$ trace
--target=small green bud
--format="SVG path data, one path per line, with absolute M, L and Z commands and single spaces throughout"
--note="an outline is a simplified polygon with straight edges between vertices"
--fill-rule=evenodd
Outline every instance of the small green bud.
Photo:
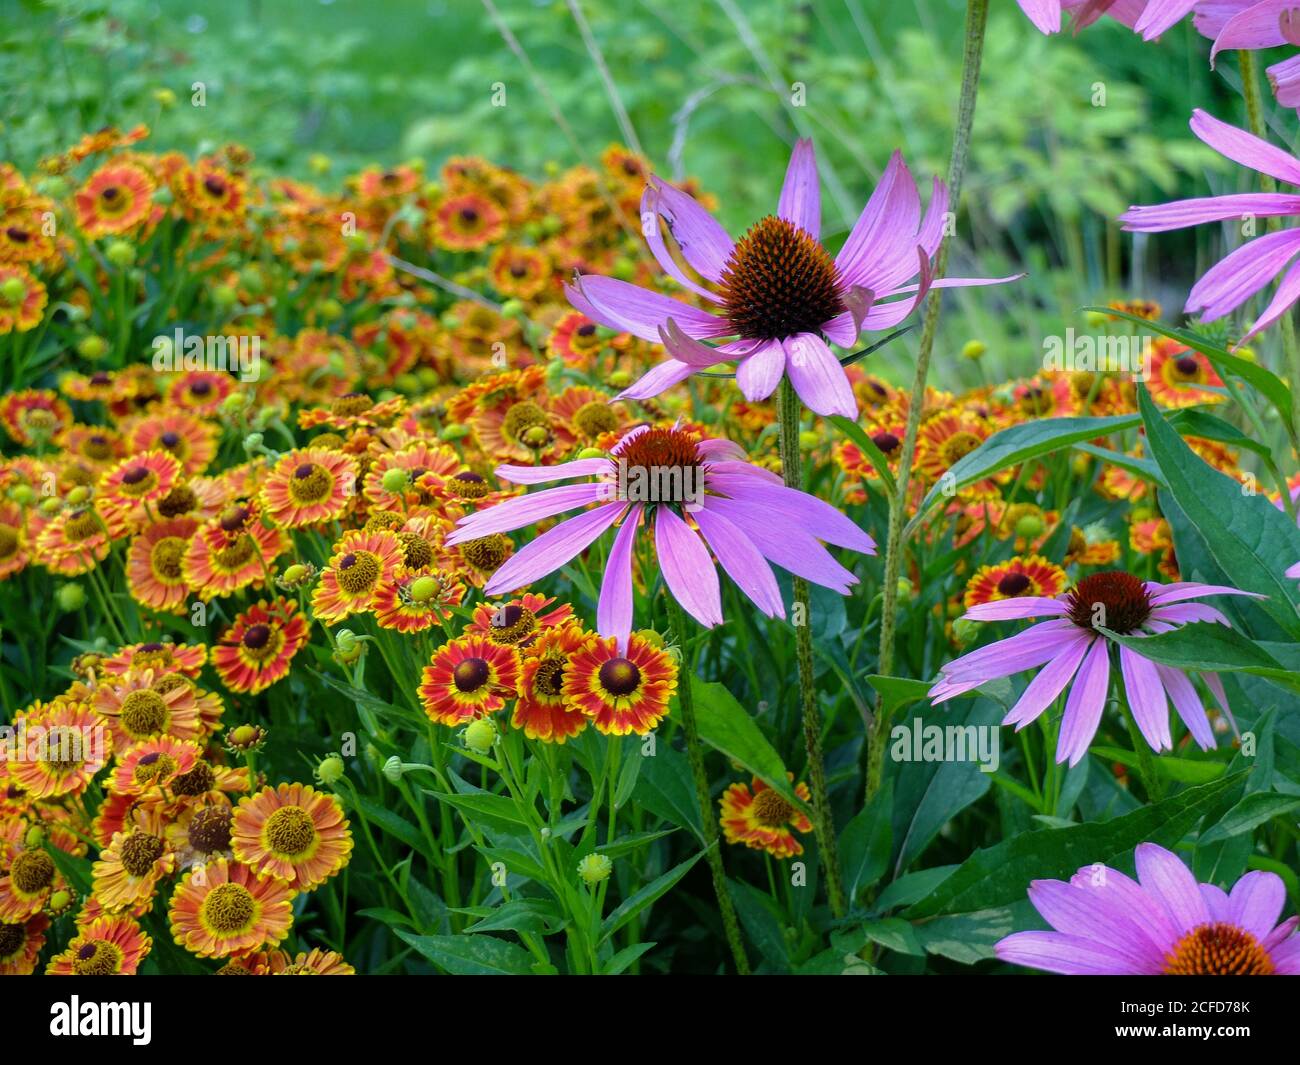
M 381 483 L 385 491 L 391 493 L 396 493 L 404 491 L 410 482 L 408 471 L 402 468 L 391 468 L 384 472 Z
M 411 600 L 415 602 L 425 602 L 437 595 L 439 588 L 439 583 L 435 578 L 428 576 L 423 576 L 412 582 L 408 590 Z
M 962 347 L 961 354 L 963 358 L 974 361 L 980 359 L 986 351 L 987 347 L 982 341 L 976 340 L 970 340 Z
M 90 489 L 86 486 L 82 485 L 78 485 L 71 489 L 67 494 L 66 498 L 68 503 L 75 506 L 79 506 L 88 502 L 91 497 Z
M 0 301 L 9 306 L 16 306 L 22 303 L 27 294 L 27 286 L 21 278 L 10 276 L 0 286 Z
M 908 578 L 900 577 L 897 583 L 897 595 L 900 602 L 907 603 L 913 599 L 914 595 L 914 587 L 912 583 Z
M 441 440 L 449 442 L 461 439 L 467 436 L 470 432 L 469 427 L 458 424 L 453 424 L 443 428 L 439 435 Z
M 462 738 L 466 747 L 478 754 L 485 755 L 492 749 L 497 737 L 497 731 L 491 720 L 487 718 L 476 718 L 463 731 Z
M 133 244 L 124 240 L 115 240 L 106 247 L 105 255 L 109 262 L 120 268 L 127 268 L 134 264 L 136 257 L 136 250 Z
M 78 341 L 77 350 L 82 357 L 92 361 L 102 358 L 108 352 L 108 344 L 101 336 L 90 334 Z
M 56 599 L 59 606 L 64 612 L 73 612 L 85 605 L 87 597 L 83 587 L 76 583 L 71 583 L 61 586 L 56 593 Z
M 611 875 L 613 863 L 610 858 L 603 854 L 593 852 L 582 858 L 578 864 L 578 872 L 582 880 L 589 886 L 593 886 L 607 879 Z
M 953 622 L 953 635 L 958 645 L 964 647 L 969 645 L 977 638 L 982 626 L 980 622 L 964 618 L 960 618 Z
M 213 302 L 218 308 L 227 309 L 235 305 L 238 300 L 238 291 L 232 286 L 223 284 L 215 286 L 212 290 L 212 296 Z
M 318 315 L 322 321 L 331 322 L 336 320 L 343 315 L 344 309 L 341 303 L 335 299 L 330 298 L 321 301 L 317 306 Z
M 345 774 L 346 766 L 341 756 L 336 753 L 331 753 L 321 760 L 315 768 L 314 773 L 315 779 L 324 786 L 331 786 L 338 782 Z
M 1033 514 L 1026 514 L 1017 520 L 1015 526 L 1016 535 L 1022 538 L 1031 539 L 1041 535 L 1045 528 L 1043 520 L 1040 516 Z
M 12 500 L 22 506 L 28 506 L 35 501 L 35 493 L 31 486 L 26 484 L 18 484 L 13 487 L 9 494 Z
M 604 458 L 608 457 L 607 453 L 599 448 L 592 447 L 582 448 L 577 457 L 580 460 L 598 458 Z

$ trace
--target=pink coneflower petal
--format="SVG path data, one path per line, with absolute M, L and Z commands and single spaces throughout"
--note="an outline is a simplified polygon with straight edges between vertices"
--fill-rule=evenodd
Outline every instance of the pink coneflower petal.
M 1187 313 L 1198 313 L 1204 321 L 1216 320 L 1231 312 L 1259 291 L 1279 274 L 1300 250 L 1300 230 L 1284 230 L 1255 238 L 1226 256 L 1207 271 L 1192 288 L 1184 308 Z
M 1176 669 L 1157 664 L 1156 670 L 1176 710 L 1194 739 L 1203 750 L 1215 748 L 1215 740 L 1203 706 L 1193 684 L 1187 675 Z
M 756 402 L 767 399 L 777 387 L 786 368 L 786 356 L 780 340 L 771 340 L 766 342 L 753 353 L 738 364 L 736 375 L 738 387 L 749 402 Z
M 710 463 L 708 471 L 709 475 L 726 474 L 734 474 L 741 477 L 784 488 L 784 483 L 779 475 L 771 470 L 755 466 L 745 461 L 737 461 L 725 460 Z
M 611 465 L 607 458 L 592 458 L 577 460 L 552 466 L 522 466 L 506 464 L 497 467 L 495 473 L 503 479 L 512 483 L 529 485 L 545 483 L 579 477 L 597 476 L 608 471 Z
M 1017 0 L 1021 9 L 1039 31 L 1048 35 L 1058 33 L 1061 27 L 1061 0 Z
M 996 956 L 1006 962 L 1068 975 L 1131 975 L 1141 973 L 1142 969 L 1135 967 L 1134 961 L 1115 947 L 1082 937 L 1066 935 L 1054 932 L 1019 932 L 1004 938 L 995 947 Z
M 1165 909 L 1176 935 L 1180 936 L 1209 920 L 1209 911 L 1191 872 L 1176 855 L 1155 844 L 1145 843 L 1138 845 L 1135 851 L 1135 860 L 1139 881 L 1143 890 L 1156 898 Z
M 1057 746 L 1056 759 L 1058 763 L 1067 761 L 1072 768 L 1083 758 L 1099 725 L 1109 686 L 1109 650 L 1107 641 L 1098 639 L 1092 646 L 1080 667 L 1067 699 Z
M 1120 665 L 1129 707 L 1142 734 L 1154 751 L 1173 748 L 1165 691 L 1154 663 L 1123 645 L 1119 649 Z
M 1208 222 L 1237 219 L 1250 215 L 1268 217 L 1300 214 L 1300 195 L 1248 193 L 1188 199 L 1147 206 L 1134 206 L 1118 217 L 1127 232 L 1164 232 Z
M 975 605 L 965 613 L 964 618 L 983 622 L 994 621 L 1015 620 L 1048 615 L 1065 615 L 1069 606 L 1061 599 L 1033 596 L 1022 596 Z
M 1069 622 L 1052 621 L 1036 625 L 1015 636 L 980 649 L 944 666 L 941 678 L 929 691 L 933 703 L 938 704 L 996 679 L 1040 666 L 1050 661 L 1059 653 L 1063 637 L 1070 626 Z
M 1249 932 L 1262 942 L 1277 923 L 1286 900 L 1285 884 L 1276 875 L 1260 871 L 1253 871 L 1245 874 L 1234 886 L 1229 897 L 1229 904 L 1226 919 L 1237 926 Z
M 678 264 L 666 246 L 659 223 L 660 214 L 659 207 L 661 193 L 655 185 L 648 184 L 643 193 L 641 204 L 642 234 L 660 267 L 683 287 L 715 303 L 721 303 L 721 298 L 716 293 L 695 281 Z
M 697 454 L 704 459 L 741 462 L 748 463 L 748 456 L 742 447 L 733 441 L 723 438 L 711 438 L 700 441 L 697 445 Z
M 1189 125 L 1195 135 L 1205 143 L 1228 159 L 1292 185 L 1300 185 L 1300 162 L 1291 155 L 1246 131 L 1219 120 L 1199 108 L 1194 110 Z
M 695 511 L 693 516 L 705 540 L 728 575 L 765 615 L 772 617 L 785 617 L 785 612 L 778 584 L 772 570 L 758 549 L 738 527 L 706 505 Z
M 1159 36 L 1191 12 L 1199 0 L 1150 0 L 1133 27 L 1147 42 Z
M 732 356 L 722 348 L 708 346 L 686 335 L 672 318 L 659 328 L 659 340 L 675 360 L 699 369 L 707 369 L 721 362 L 728 361 Z
M 1038 718 L 1041 714 L 1056 698 L 1073 677 L 1094 638 L 1081 633 L 1071 640 L 1066 637 L 1056 655 L 1029 683 L 1019 699 L 1002 721 L 1002 725 L 1014 725 L 1017 731 Z
M 1132 925 L 1134 936 L 1145 944 L 1144 951 L 1161 964 L 1169 947 L 1176 941 L 1178 934 L 1163 905 L 1141 887 L 1134 879 L 1110 867 L 1083 866 L 1068 882 L 1077 889 L 1083 890 L 1096 897 L 1115 914 Z
M 1221 680 L 1216 673 L 1201 673 L 1201 677 L 1228 721 L 1235 735 L 1239 735 L 1238 727 L 1234 716 L 1229 707 L 1227 697 Z
M 1287 569 L 1284 574 L 1287 578 L 1300 579 L 1300 560 Z
M 747 476 L 716 473 L 711 469 L 707 477 L 708 486 L 733 498 L 780 517 L 791 526 L 802 529 L 816 539 L 864 553 L 874 553 L 875 542 L 849 518 L 830 504 L 801 492 L 779 485 L 769 484 Z
M 925 297 L 933 282 L 932 263 L 922 248 L 916 247 L 916 252 L 920 279 L 916 286 L 916 291 L 910 299 L 906 298 L 887 303 L 875 303 L 862 320 L 862 328 L 876 330 L 892 327 L 910 315 Z
M 811 333 L 801 333 L 780 342 L 785 352 L 785 369 L 796 392 L 805 405 L 813 412 L 824 416 L 835 415 L 853 419 L 857 413 L 857 402 L 844 369 L 821 337 Z
M 668 222 L 673 236 L 688 264 L 700 275 L 713 282 L 720 282 L 727 263 L 734 251 L 734 242 L 719 222 L 692 197 L 655 177 L 651 177 L 650 182 L 658 194 L 656 205 L 658 214 Z
M 904 255 L 914 260 L 915 236 L 920 220 L 920 201 L 915 182 L 900 152 L 896 150 L 891 156 L 884 173 L 835 259 L 845 285 L 858 285 L 874 291 L 882 291 L 874 281 L 888 273 Z
M 659 342 L 658 328 L 669 319 L 675 319 L 686 333 L 699 339 L 726 336 L 730 328 L 728 321 L 664 295 L 613 278 L 589 274 L 579 276 L 572 285 L 566 287 L 570 302 L 597 322 L 655 343 Z M 588 307 L 583 307 L 573 301 L 576 294 Z
M 681 606 L 704 627 L 711 627 L 722 622 L 720 590 L 717 574 L 707 549 L 700 539 L 673 510 L 661 506 L 655 513 L 655 537 L 656 551 L 662 572 L 670 592 Z
M 1233 344 L 1234 349 L 1246 343 L 1281 318 L 1300 298 L 1300 263 L 1293 263 L 1289 268 L 1279 284 L 1270 303 L 1241 338 Z
M 451 546 L 492 534 L 508 532 L 553 516 L 597 501 L 602 498 L 605 485 L 590 482 L 574 485 L 563 485 L 507 500 L 461 519 L 457 527 L 446 539 L 446 545 Z M 608 460 L 601 460 L 607 470 L 609 466 Z
M 633 547 L 644 504 L 636 503 L 628 512 L 614 540 L 606 565 L 597 608 L 597 628 L 602 634 L 615 637 L 620 650 L 624 649 L 632 628 L 634 603 L 631 565 Z
M 1223 49 L 1255 50 L 1280 46 L 1289 42 L 1281 29 L 1280 15 L 1286 10 L 1296 5 L 1291 0 L 1276 0 L 1272 3 L 1257 3 L 1237 12 L 1221 24 L 1217 34 L 1212 33 L 1217 21 L 1207 15 L 1198 15 L 1197 24 L 1198 30 L 1215 38 L 1211 56 L 1212 62 Z
M 1184 623 L 1198 621 L 1212 622 L 1227 625 L 1228 621 L 1224 614 L 1216 609 L 1205 604 L 1197 603 L 1188 603 L 1179 605 L 1155 608 L 1150 615 L 1151 619 L 1157 621 Z
M 1133 971 L 1142 971 L 1161 964 L 1164 953 L 1160 945 L 1141 924 L 1143 911 L 1154 908 L 1149 903 L 1136 912 L 1120 903 L 1121 892 L 1108 876 L 1106 882 L 1094 884 L 1091 877 L 1077 874 L 1071 881 L 1037 880 L 1031 883 L 1028 896 L 1035 908 L 1053 927 L 1063 934 L 1105 943 L 1138 967 Z M 1142 889 L 1132 884 L 1134 890 L 1140 894 Z
M 815 238 L 819 238 L 821 218 L 819 185 L 814 148 L 812 139 L 802 138 L 797 140 L 792 153 L 779 198 L 777 216 L 799 227 Z
M 1211 585 L 1194 582 L 1178 582 L 1167 584 L 1161 584 L 1157 582 L 1146 582 L 1145 586 L 1151 595 L 1152 606 L 1161 606 L 1171 603 L 1211 595 L 1235 595 L 1256 598 L 1267 598 L 1257 593 L 1250 592 L 1228 586 Z
M 709 511 L 726 517 L 739 527 L 765 558 L 794 575 L 844 594 L 859 581 L 857 577 L 833 558 L 821 543 L 806 533 L 774 524 L 761 513 L 734 500 L 721 497 L 709 497 L 706 506 Z
M 588 546 L 617 520 L 627 507 L 627 503 L 619 501 L 596 508 L 566 521 L 538 537 L 506 561 L 496 572 L 485 587 L 485 594 L 495 595 L 516 590 L 563 566 Z
M 630 386 L 618 394 L 617 399 L 643 400 L 651 398 L 684 381 L 697 372 L 697 367 L 670 358 L 656 365 Z

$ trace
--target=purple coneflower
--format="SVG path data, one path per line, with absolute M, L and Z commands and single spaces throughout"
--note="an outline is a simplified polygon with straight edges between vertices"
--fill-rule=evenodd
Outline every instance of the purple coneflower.
M 642 521 L 653 522 L 656 556 L 672 596 L 702 625 L 709 627 L 722 622 L 720 586 L 710 551 L 738 587 L 768 616 L 784 616 L 784 607 L 770 562 L 810 581 L 845 594 L 858 579 L 832 557 L 819 541 L 874 554 L 874 541 L 838 510 L 813 496 L 785 487 L 774 474 L 750 463 L 740 446 L 722 439 L 697 439 L 683 429 L 639 426 L 626 433 L 607 457 L 583 459 L 550 467 L 499 466 L 496 475 L 514 483 L 530 485 L 590 476 L 597 480 L 558 487 L 505 501 L 461 519 L 448 544 L 511 531 L 577 507 L 601 504 L 557 525 L 518 551 L 496 571 L 484 590 L 491 596 L 516 590 L 563 566 L 611 527 L 620 524 L 610 551 L 598 603 L 597 626 L 602 635 L 616 636 L 622 646 L 631 630 L 633 610 L 632 565 L 634 541 Z
M 1029 931 L 1010 934 L 996 945 L 995 952 L 1002 961 L 1067 975 L 1300 975 L 1300 936 L 1294 935 L 1300 916 L 1278 923 L 1287 896 L 1283 879 L 1271 872 L 1251 871 L 1238 880 L 1230 894 L 1212 884 L 1200 884 L 1176 855 L 1153 843 L 1142 843 L 1135 850 L 1137 882 L 1115 869 L 1100 864 L 1081 868 L 1069 881 L 1035 880 L 1029 888 L 1029 899 L 1055 931 Z
M 574 307 L 601 324 L 664 345 L 671 356 L 621 393 L 620 398 L 645 400 L 700 371 L 735 359 L 738 385 L 749 401 L 770 397 L 785 373 L 806 407 L 819 414 L 856 415 L 856 401 L 844 370 L 826 342 L 850 347 L 862 332 L 895 326 L 914 310 L 929 288 L 992 284 L 1015 279 L 932 279 L 931 262 L 943 238 L 948 207 L 947 187 L 937 179 L 924 218 L 915 181 L 898 151 L 894 153 L 881 180 L 838 254 L 833 258 L 820 241 L 821 217 L 817 168 L 811 140 L 796 142 L 775 213 L 759 220 L 737 242 L 690 196 L 652 176 L 642 199 L 643 234 L 662 269 L 685 288 L 717 306 L 715 315 L 664 295 L 601 275 L 579 275 L 565 291 Z M 676 263 L 663 238 L 659 220 L 666 222 L 686 263 L 713 288 L 694 280 Z M 733 338 L 715 347 L 700 342 Z
M 1062 10 L 1071 11 L 1075 31 L 1092 24 L 1104 15 L 1108 15 L 1142 35 L 1145 40 L 1149 41 L 1159 36 L 1179 21 L 1196 6 L 1197 0 L 1017 0 L 1023 12 L 1042 33 L 1049 34 L 1060 32 Z
M 1300 250 L 1300 229 L 1289 228 L 1259 236 L 1236 249 L 1205 273 L 1193 287 L 1183 309 L 1207 322 L 1222 318 L 1244 304 L 1290 264 L 1272 300 L 1239 344 L 1275 322 L 1300 298 L 1300 264 L 1291 264 Z M 1300 195 L 1280 193 L 1243 193 L 1174 201 L 1166 204 L 1132 207 L 1120 217 L 1126 231 L 1161 232 L 1203 223 L 1250 216 L 1263 217 L 1300 215 Z M 1300 160 L 1246 131 L 1220 121 L 1197 108 L 1189 122 L 1192 130 L 1201 140 L 1227 158 L 1287 184 L 1300 186 Z
M 1098 631 L 1100 627 L 1125 636 L 1167 632 L 1185 623 L 1199 621 L 1229 624 L 1224 614 L 1207 605 L 1187 601 L 1208 595 L 1262 596 L 1228 587 L 1189 582 L 1165 584 L 1143 581 L 1125 571 L 1090 574 L 1061 596 L 1012 598 L 976 605 L 963 618 L 984 622 L 1052 616 L 1019 634 L 979 649 L 942 666 L 940 679 L 928 692 L 936 705 L 997 679 L 1043 666 L 1002 722 L 1019 730 L 1039 717 L 1073 679 L 1061 725 L 1055 760 L 1075 765 L 1083 758 L 1099 724 L 1109 689 L 1111 641 Z M 1181 670 L 1154 662 L 1119 644 L 1119 666 L 1128 705 L 1144 738 L 1155 751 L 1173 748 L 1166 703 L 1166 695 L 1198 744 L 1207 751 L 1215 745 L 1213 732 L 1191 679 Z M 1216 673 L 1200 674 L 1230 721 L 1231 715 L 1223 687 Z

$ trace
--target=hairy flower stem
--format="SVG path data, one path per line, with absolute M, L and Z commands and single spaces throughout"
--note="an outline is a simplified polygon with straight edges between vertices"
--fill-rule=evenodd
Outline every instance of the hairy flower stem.
M 1267 140 L 1267 128 L 1264 120 L 1262 99 L 1258 82 L 1255 55 L 1252 51 L 1240 50 L 1237 54 L 1250 131 L 1260 139 Z M 1288 310 L 1279 320 L 1282 344 L 1287 366 L 1292 397 L 1300 397 L 1300 344 L 1297 339 L 1293 310 Z M 1260 173 L 1260 183 L 1263 193 L 1276 192 L 1276 183 L 1270 175 Z M 1295 435 L 1300 436 L 1300 402 L 1293 402 L 1292 411 Z M 1281 218 L 1271 218 L 1267 226 L 1271 232 L 1280 226 Z
M 902 563 L 902 534 L 913 460 L 940 309 L 941 290 L 935 289 L 928 294 L 896 484 L 896 493 L 890 509 L 882 593 L 882 610 L 878 673 L 891 676 L 894 666 L 898 586 Z M 988 12 L 988 0 L 968 0 L 960 102 L 948 174 L 949 206 L 954 213 L 959 209 L 962 186 L 968 157 Z M 889 726 L 881 695 L 877 695 L 868 744 L 866 796 L 869 802 L 882 785 L 883 757 Z M 934 259 L 934 279 L 945 277 L 950 241 L 944 238 Z
M 839 864 L 837 844 L 828 796 L 821 740 L 821 720 L 815 683 L 808 583 L 797 575 L 793 580 L 793 604 L 803 728 L 814 811 L 814 826 L 831 909 L 835 917 L 843 917 L 847 910 Z M 802 466 L 799 437 L 799 401 L 787 376 L 779 384 L 778 409 L 780 429 L 780 450 L 783 478 L 787 487 L 802 491 Z
M 750 968 L 741 937 L 736 911 L 726 881 L 722 860 L 717 818 L 714 814 L 695 713 L 691 680 L 694 665 L 686 659 L 687 625 L 682 609 L 669 593 L 666 597 L 671 631 L 682 656 L 677 691 L 688 755 L 700 812 L 708 862 L 726 936 L 738 974 L 749 975 Z

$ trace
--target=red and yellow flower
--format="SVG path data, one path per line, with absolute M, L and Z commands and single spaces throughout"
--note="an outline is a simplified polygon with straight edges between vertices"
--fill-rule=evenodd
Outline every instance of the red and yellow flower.
M 284 528 L 295 528 L 340 518 L 353 502 L 359 469 L 355 459 L 343 453 L 319 448 L 309 448 L 290 452 L 275 465 L 262 488 L 261 499 L 269 517 Z
M 308 626 L 294 602 L 283 597 L 269 602 L 258 602 L 236 617 L 235 621 L 221 636 L 219 645 L 212 650 L 213 667 L 229 690 L 256 694 L 288 675 L 291 661 L 308 638 Z
M 347 862 L 353 846 L 348 822 L 337 799 L 308 785 L 295 783 L 263 788 L 258 794 L 242 798 L 234 812 L 231 837 L 233 851 L 237 859 L 256 871 L 260 878 L 273 877 L 285 881 L 300 891 L 311 890 L 338 872 Z
M 519 652 L 513 647 L 495 644 L 481 636 L 470 634 L 448 642 L 435 652 L 429 665 L 424 668 L 418 692 L 426 714 L 437 723 L 453 726 L 503 709 L 506 699 L 517 694 L 519 678 Z
M 253 950 L 268 944 L 276 945 L 287 936 L 293 921 L 292 902 L 297 893 L 285 881 L 271 876 L 260 878 L 247 866 L 218 857 L 208 864 L 194 867 L 177 886 L 172 896 L 169 911 L 170 926 L 176 943 L 200 957 L 221 957 Z
M 77 931 L 64 951 L 52 957 L 46 968 L 47 975 L 85 975 L 96 976 L 136 974 L 141 962 L 150 952 L 153 941 L 130 915 L 100 915 L 78 924 Z
M 1054 597 L 1064 590 L 1068 582 L 1064 570 L 1040 556 L 1035 555 L 1026 557 L 1016 556 L 1004 562 L 982 566 L 967 583 L 964 595 L 964 604 L 967 609 L 977 605 L 1009 598 L 1026 597 Z
M 571 620 L 545 629 L 531 643 L 522 661 L 519 684 L 519 696 L 512 717 L 512 726 L 523 731 L 528 738 L 561 744 L 581 733 L 588 723 L 588 718 L 564 693 L 564 679 L 575 655 L 586 647 L 589 636 L 578 623 Z
M 590 636 L 584 647 L 573 654 L 564 673 L 562 688 L 565 697 L 592 721 L 597 730 L 606 735 L 644 734 L 654 729 L 668 712 L 669 702 L 677 686 L 678 668 L 671 655 L 641 635 L 633 632 L 624 651 L 619 651 L 615 637 Z
M 312 613 L 321 621 L 336 622 L 352 614 L 371 609 L 379 589 L 393 581 L 404 564 L 404 550 L 401 542 L 394 533 L 383 530 L 354 530 L 345 534 L 336 545 L 328 566 L 323 571 L 311 599 Z
M 742 783 L 731 784 L 720 799 L 720 822 L 728 843 L 742 843 L 752 849 L 763 850 L 779 860 L 803 854 L 803 849 L 794 832 L 809 833 L 813 827 L 809 818 L 786 798 L 757 777 L 752 777 L 752 788 Z M 796 795 L 806 803 L 811 800 L 807 785 L 801 782 L 794 789 Z M 793 782 L 793 774 L 786 775 Z

